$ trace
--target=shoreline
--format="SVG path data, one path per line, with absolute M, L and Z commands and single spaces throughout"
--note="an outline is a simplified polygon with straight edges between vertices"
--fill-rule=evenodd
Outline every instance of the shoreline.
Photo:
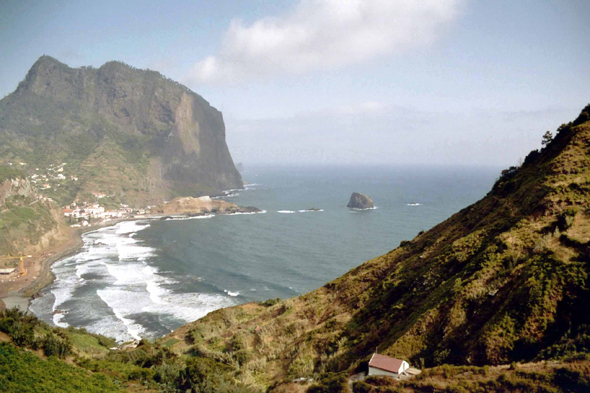
M 87 227 L 72 228 L 68 239 L 60 244 L 50 248 L 44 252 L 50 254 L 41 258 L 38 263 L 40 267 L 38 276 L 31 282 L 15 290 L 8 291 L 0 296 L 0 310 L 16 307 L 28 313 L 32 301 L 36 298 L 35 295 L 54 282 L 55 277 L 51 271 L 51 267 L 55 262 L 73 255 L 77 253 L 84 246 L 83 235 L 106 227 L 110 227 L 118 224 L 122 222 L 147 220 L 178 219 L 194 218 L 203 213 L 183 213 L 179 214 L 156 214 L 122 218 L 115 219 Z M 215 216 L 219 216 L 237 214 L 244 214 L 243 212 L 237 212 L 235 213 L 211 213 Z M 257 212 L 245 214 L 258 214 Z
M 130 221 L 141 220 L 142 218 L 129 217 L 100 223 L 94 226 L 81 228 L 70 228 L 71 230 L 68 239 L 55 246 L 50 248 L 45 251 L 48 255 L 40 258 L 40 262 L 36 263 L 40 266 L 38 275 L 32 282 L 28 283 L 20 288 L 6 292 L 0 299 L 0 310 L 4 304 L 5 308 L 19 307 L 22 311 L 28 312 L 31 303 L 37 293 L 53 283 L 55 277 L 51 271 L 51 266 L 56 262 L 75 254 L 84 246 L 83 235 L 105 227 L 113 226 L 121 222 Z

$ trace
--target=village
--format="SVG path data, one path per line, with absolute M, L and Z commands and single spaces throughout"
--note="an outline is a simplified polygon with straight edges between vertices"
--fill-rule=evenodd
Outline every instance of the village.
M 113 209 L 113 203 L 109 203 L 110 209 L 104 207 L 108 204 L 101 204 L 99 200 L 113 196 L 100 192 L 92 192 L 94 199 L 94 203 L 76 201 L 62 207 L 62 211 L 67 223 L 73 228 L 82 227 L 87 227 L 99 224 L 115 219 L 138 218 L 145 217 L 146 214 L 150 214 L 152 206 L 148 206 L 144 209 L 134 209 L 125 204 L 120 203 L 118 208 Z M 27 178 L 33 187 L 38 190 L 37 200 L 57 202 L 49 196 L 40 193 L 51 194 L 57 192 L 61 187 L 66 187 L 72 183 L 80 181 L 76 175 L 67 173 L 68 163 L 64 162 L 60 164 L 51 164 L 46 168 L 28 168 L 27 162 L 8 162 L 8 166 L 13 166 L 20 167 L 24 172 L 28 173 Z
M 66 176 L 64 173 L 64 169 L 67 163 L 62 163 L 58 165 L 50 164 L 46 169 L 34 168 L 34 173 L 32 169 L 27 172 L 33 172 L 33 173 L 27 176 L 27 178 L 31 183 L 37 185 L 38 190 L 47 190 L 53 187 L 60 187 L 64 181 L 78 181 L 77 177 L 72 175 Z M 25 162 L 20 162 L 16 163 L 8 162 L 8 166 L 19 166 L 23 169 L 26 169 L 27 163 Z
M 67 206 L 63 207 L 62 211 L 65 218 L 69 221 L 71 227 L 86 227 L 115 219 L 132 218 L 140 218 L 151 213 L 151 205 L 143 209 L 134 209 L 122 203 L 120 209 L 107 210 L 98 203 L 90 203 L 84 202 L 80 204 L 74 202 Z M 102 199 L 105 195 L 101 193 L 93 193 L 97 199 Z

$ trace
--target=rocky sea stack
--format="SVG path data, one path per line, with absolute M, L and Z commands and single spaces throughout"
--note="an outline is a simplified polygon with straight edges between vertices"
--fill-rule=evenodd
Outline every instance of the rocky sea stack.
M 353 192 L 350 198 L 350 200 L 347 206 L 348 208 L 361 209 L 370 209 L 374 208 L 374 203 L 372 199 L 368 196 L 357 192 Z

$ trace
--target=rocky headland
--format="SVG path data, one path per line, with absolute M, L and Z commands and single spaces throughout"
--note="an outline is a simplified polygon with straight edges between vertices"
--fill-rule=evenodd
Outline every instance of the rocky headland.
M 203 98 L 186 87 L 154 71 L 138 69 L 117 61 L 108 62 L 99 68 L 88 67 L 72 68 L 49 56 L 42 56 L 32 67 L 14 92 L 0 100 L 0 164 L 14 163 L 28 175 L 49 171 L 43 194 L 66 206 L 75 200 L 94 202 L 96 192 L 103 194 L 116 203 L 124 203 L 134 207 L 158 204 L 176 197 L 212 195 L 228 189 L 243 188 L 241 176 L 235 167 L 225 140 L 225 127 L 222 114 Z M 58 182 L 52 183 L 49 179 L 58 164 L 63 168 Z
M 255 213 L 262 211 L 255 207 L 243 207 L 223 200 L 213 199 L 209 196 L 197 197 L 199 198 L 189 197 L 184 197 L 176 198 L 169 202 L 163 204 L 152 210 L 155 213 L 167 215 L 188 215 L 213 214 Z

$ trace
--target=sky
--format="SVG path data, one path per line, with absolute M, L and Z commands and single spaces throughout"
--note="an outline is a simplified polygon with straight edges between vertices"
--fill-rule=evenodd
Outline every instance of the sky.
M 590 100 L 589 0 L 290 0 L 183 1 L 175 0 L 62 1 L 0 0 L 0 98 L 12 92 L 41 54 L 50 55 L 73 67 L 88 65 L 99 67 L 109 60 L 119 60 L 139 68 L 153 69 L 188 86 L 224 113 L 227 141 L 235 163 L 319 164 L 512 166 L 521 162 L 530 150 L 540 148 L 542 134 L 574 119 Z

